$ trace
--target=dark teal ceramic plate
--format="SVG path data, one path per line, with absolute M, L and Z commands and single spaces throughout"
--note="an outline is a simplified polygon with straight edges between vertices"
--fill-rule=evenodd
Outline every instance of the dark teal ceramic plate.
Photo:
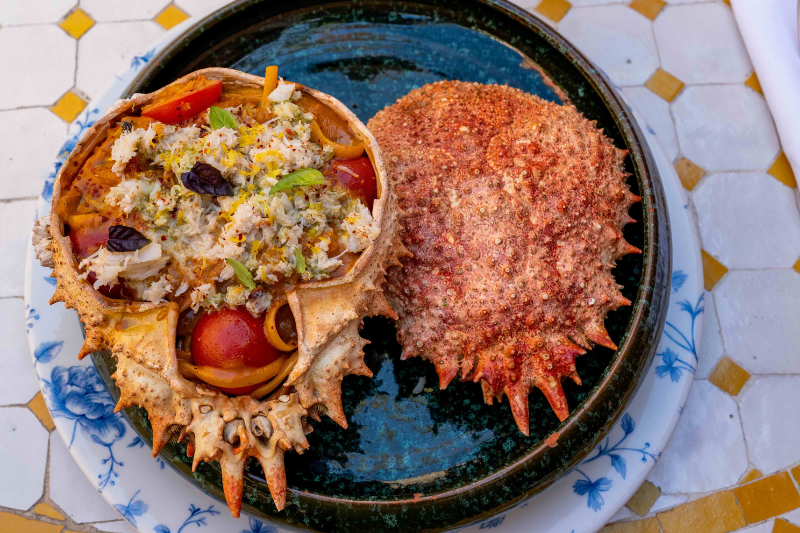
M 644 199 L 631 213 L 639 222 L 626 227 L 625 238 L 645 252 L 622 259 L 614 274 L 634 306 L 609 314 L 607 327 L 620 350 L 594 349 L 576 361 L 584 385 L 564 384 L 573 416 L 561 425 L 541 394 L 530 394 L 530 437 L 523 436 L 516 427 L 507 403 L 485 406 L 478 384 L 453 382 L 446 391 L 439 391 L 433 366 L 419 359 L 400 361 L 393 323 L 380 319 L 366 320 L 362 334 L 371 341 L 365 358 L 375 378 L 349 377 L 344 380 L 344 407 L 351 423 L 346 431 L 327 419 L 314 425 L 309 451 L 303 455 L 287 454 L 288 506 L 277 513 L 257 465 L 248 470 L 244 493 L 244 511 L 256 517 L 299 528 L 326 531 L 403 530 L 441 530 L 470 524 L 503 510 L 541 491 L 580 460 L 615 422 L 651 360 L 663 324 L 668 293 L 669 245 L 665 203 L 654 164 L 632 118 L 604 78 L 569 44 L 533 16 L 506 3 L 485 0 L 396 2 L 372 1 L 326 3 L 300 0 L 291 2 L 240 2 L 209 16 L 156 56 L 131 87 L 130 92 L 150 92 L 193 70 L 211 66 L 230 67 L 261 75 L 268 64 L 279 64 L 282 76 L 338 97 L 364 121 L 412 89 L 436 80 L 454 79 L 511 85 L 556 102 L 566 97 L 630 154 L 626 162 L 631 188 Z M 192 475 L 182 445 L 168 445 L 163 456 L 186 477 L 223 500 L 217 464 L 204 464 Z M 144 411 L 131 410 L 126 414 L 145 438 L 151 437 Z M 105 377 L 113 361 L 102 357 L 97 360 Z M 558 446 L 551 448 L 543 440 L 559 431 Z M 417 395 L 413 391 L 423 377 L 426 387 Z

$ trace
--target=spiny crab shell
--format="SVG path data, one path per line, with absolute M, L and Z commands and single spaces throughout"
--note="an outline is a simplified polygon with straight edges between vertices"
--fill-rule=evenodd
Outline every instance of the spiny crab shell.
M 383 293 L 386 268 L 408 252 L 395 240 L 399 214 L 377 142 L 363 124 L 341 102 L 330 96 L 297 84 L 297 90 L 322 102 L 347 121 L 359 142 L 363 143 L 375 169 L 379 198 L 374 202 L 373 215 L 379 226 L 378 234 L 346 275 L 326 281 L 305 283 L 286 295 L 298 329 L 298 361 L 286 382 L 282 396 L 271 401 L 260 401 L 248 396 L 231 397 L 205 385 L 189 381 L 180 374 L 176 354 L 176 329 L 179 313 L 178 304 L 128 301 L 107 298 L 79 276 L 78 263 L 56 210 L 36 222 L 32 236 L 38 260 L 52 269 L 58 285 L 50 303 L 60 302 L 77 311 L 85 325 L 86 337 L 78 358 L 99 350 L 110 350 L 118 361 L 113 376 L 121 392 L 116 411 L 136 405 L 146 408 L 153 431 L 153 454 L 154 458 L 171 438 L 189 438 L 189 450 L 193 449 L 193 469 L 202 461 L 218 460 L 221 467 L 224 491 L 231 513 L 237 518 L 241 508 L 244 466 L 248 457 L 254 457 L 260 462 L 277 509 L 284 509 L 286 497 L 285 450 L 304 451 L 309 445 L 305 436 L 311 431 L 306 416 L 319 420 L 318 411 L 326 414 L 343 427 L 348 427 L 341 401 L 341 381 L 346 374 L 372 376 L 363 359 L 366 341 L 358 335 L 363 317 L 378 314 L 396 318 Z M 111 127 L 133 111 L 151 102 L 172 85 L 184 83 L 202 75 L 209 79 L 263 88 L 263 78 L 228 69 L 209 68 L 189 74 L 158 91 L 119 102 L 83 136 L 61 168 L 54 185 L 53 206 L 57 205 L 63 188 L 70 183 L 97 145 L 102 143 Z
M 368 124 L 383 149 L 390 179 L 394 182 L 401 211 L 401 239 L 414 256 L 402 260 L 402 268 L 390 269 L 387 290 L 392 305 L 399 315 L 398 334 L 404 357 L 420 356 L 434 363 L 443 390 L 455 377 L 481 383 L 486 404 L 507 395 L 519 431 L 529 434 L 528 397 L 533 387 L 541 390 L 562 422 L 570 414 L 561 381 L 567 377 L 580 384 L 574 358 L 597 344 L 616 350 L 603 322 L 608 312 L 629 303 L 611 273 L 619 257 L 640 251 L 625 241 L 622 228 L 632 221 L 627 210 L 641 199 L 628 189 L 623 164 L 627 152 L 616 148 L 600 129 L 570 105 L 557 105 L 510 87 L 445 80 L 418 88 L 374 116 Z

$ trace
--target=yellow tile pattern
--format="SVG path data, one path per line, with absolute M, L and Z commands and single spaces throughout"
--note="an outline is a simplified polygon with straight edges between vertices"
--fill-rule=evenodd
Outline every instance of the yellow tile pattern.
M 797 186 L 797 182 L 791 166 L 785 153 L 782 151 L 768 171 L 768 173 L 789 187 L 793 188 Z
M 85 109 L 87 102 L 73 92 L 68 90 L 51 109 L 51 111 L 68 123 L 71 122 Z
M 800 527 L 793 524 L 782 519 L 776 519 L 771 533 L 800 533 Z
M 747 485 L 734 488 L 733 491 L 740 504 L 748 523 L 755 523 L 773 517 L 800 507 L 800 496 L 787 471 L 779 473 L 756 481 Z
M 665 0 L 633 0 L 628 6 L 653 21 L 658 15 L 666 4 Z
M 58 533 L 62 531 L 63 525 L 56 525 L 28 519 L 14 514 L 4 512 L 0 512 L 0 530 L 4 533 Z
M 709 254 L 704 250 L 701 250 L 702 263 L 703 269 L 705 290 L 710 290 L 715 286 L 728 270 L 725 266 Z
M 42 393 L 40 391 L 28 404 L 28 408 L 32 411 L 46 428 L 51 432 L 55 427 L 55 425 L 44 401 Z
M 763 91 L 757 76 L 755 72 L 754 72 L 746 79 L 745 84 L 757 92 L 763 95 Z
M 77 8 L 64 19 L 59 25 L 59 26 L 71 36 L 76 39 L 78 39 L 86 33 L 96 22 L 86 13 L 82 9 Z
M 748 372 L 728 357 L 723 357 L 717 364 L 709 377 L 709 381 L 732 396 L 736 396 L 751 376 Z
M 619 523 L 606 526 L 601 529 L 599 533 L 660 533 L 659 523 L 655 517 L 652 517 L 647 519 L 630 522 Z
M 51 518 L 58 520 L 63 520 L 66 518 L 48 503 L 42 502 L 35 506 L 34 510 L 33 508 L 34 513 Z
M 763 473 L 757 469 L 752 469 L 745 474 L 739 481 L 739 484 L 744 484 L 757 479 L 763 477 Z
M 555 22 L 559 22 L 564 17 L 571 7 L 571 4 L 566 0 L 542 0 L 535 9 L 539 13 Z
M 792 475 L 797 483 L 800 484 L 800 464 L 792 469 L 791 470 Z
M 793 268 L 799 273 L 800 273 L 800 259 L 798 259 L 798 261 L 794 264 Z
M 648 89 L 668 102 L 670 102 L 674 99 L 684 86 L 683 82 L 663 69 L 659 68 L 650 76 L 645 85 Z
M 742 510 L 737 503 L 736 498 L 731 491 L 722 491 L 657 514 L 663 533 L 726 533 L 743 527 L 747 524 Z
M 649 511 L 661 493 L 660 489 L 649 481 L 645 481 L 626 504 L 628 508 L 640 516 L 645 516 Z
M 166 8 L 158 15 L 156 16 L 154 20 L 163 27 L 168 30 L 180 23 L 189 18 L 189 15 L 175 5 L 171 5 Z
M 705 174 L 705 171 L 690 160 L 686 158 L 681 158 L 674 166 L 683 186 L 686 190 L 691 191 L 695 187 Z

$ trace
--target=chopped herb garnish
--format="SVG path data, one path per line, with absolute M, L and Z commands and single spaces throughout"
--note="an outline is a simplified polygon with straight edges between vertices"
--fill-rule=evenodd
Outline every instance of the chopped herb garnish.
M 225 127 L 227 128 L 236 129 L 238 125 L 236 120 L 232 114 L 226 110 L 213 105 L 210 109 L 208 114 L 210 127 L 214 130 Z
M 242 284 L 244 286 L 248 289 L 253 290 L 256 286 L 251 273 L 243 264 L 235 260 L 229 258 L 225 260 L 232 268 L 237 277 Z
M 296 187 L 321 184 L 325 181 L 322 174 L 319 170 L 308 168 L 304 168 L 293 172 L 284 176 L 279 182 L 272 186 L 269 192 L 271 194 Z
M 233 196 L 233 189 L 230 183 L 225 179 L 220 170 L 209 164 L 199 162 L 194 164 L 191 170 L 182 174 L 180 178 L 185 188 L 194 192 L 202 194 L 208 194 L 214 196 Z
M 300 247 L 296 247 L 294 252 L 296 263 L 295 268 L 298 273 L 304 273 L 306 270 L 306 266 L 305 259 L 303 255 Z
M 109 227 L 107 246 L 106 244 L 107 249 L 112 252 L 132 252 L 141 249 L 152 241 L 146 237 L 136 229 L 122 225 L 113 225 Z

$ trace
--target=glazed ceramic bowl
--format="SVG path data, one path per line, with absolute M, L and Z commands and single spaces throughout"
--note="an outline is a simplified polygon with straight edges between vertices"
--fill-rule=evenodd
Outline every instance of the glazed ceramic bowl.
M 468 525 L 515 506 L 541 491 L 585 457 L 619 417 L 651 361 L 662 330 L 669 294 L 670 248 L 665 199 L 655 165 L 632 115 L 602 73 L 558 34 L 529 13 L 504 2 L 481 0 L 446 2 L 441 0 L 332 2 L 301 0 L 261 3 L 252 0 L 236 3 L 208 16 L 155 56 L 130 87 L 128 92 L 150 92 L 191 71 L 210 66 L 232 67 L 262 76 L 266 64 L 279 64 L 283 76 L 337 97 L 365 122 L 377 111 L 419 85 L 442 79 L 505 83 L 554 101 L 569 101 L 604 130 L 617 146 L 630 151 L 625 163 L 631 189 L 643 199 L 630 212 L 637 222 L 626 227 L 624 238 L 644 252 L 621 259 L 613 273 L 633 305 L 611 313 L 605 322 L 618 351 L 597 347 L 576 360 L 584 385 L 564 384 L 572 415 L 560 424 L 542 395 L 534 391 L 530 400 L 530 437 L 517 430 L 507 403 L 485 406 L 479 385 L 455 382 L 441 392 L 432 366 L 419 359 L 400 361 L 393 323 L 381 319 L 367 320 L 362 335 L 371 340 L 365 359 L 375 378 L 349 377 L 344 380 L 344 407 L 351 426 L 345 431 L 328 419 L 314 425 L 310 450 L 303 455 L 288 454 L 286 464 L 289 491 L 286 510 L 277 513 L 257 467 L 245 479 L 243 510 L 252 516 L 288 527 L 321 531 L 416 530 L 438 531 Z M 162 455 L 182 476 L 223 500 L 217 464 L 204 464 L 193 474 L 183 445 L 170 444 Z M 151 438 L 145 412 L 133 408 L 125 413 L 144 439 Z M 113 359 L 98 353 L 94 359 L 113 393 Z

